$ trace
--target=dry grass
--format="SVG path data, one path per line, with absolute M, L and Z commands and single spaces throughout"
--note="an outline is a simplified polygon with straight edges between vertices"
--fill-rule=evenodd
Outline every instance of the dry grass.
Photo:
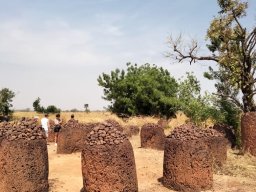
M 124 119 L 124 120 L 118 117 L 114 114 L 109 112 L 88 112 L 90 113 L 82 112 L 62 112 L 61 114 L 61 118 L 62 118 L 64 122 L 69 120 L 72 113 L 73 114 L 74 114 L 76 120 L 79 120 L 77 121 L 86 123 L 93 122 L 100 122 L 104 121 L 108 119 L 113 119 L 123 125 L 129 124 L 130 125 L 136 125 L 141 126 L 145 123 L 155 123 L 159 120 L 158 118 L 150 117 L 132 117 L 128 119 Z M 13 115 L 14 119 L 20 119 L 23 117 L 33 118 L 33 117 L 37 116 L 42 119 L 43 115 L 35 112 L 15 112 Z M 54 119 L 55 117 L 55 115 L 53 114 L 49 114 L 49 119 Z
M 100 122 L 110 118 L 113 119 L 117 120 L 118 122 L 122 120 L 117 117 L 117 116 L 108 112 L 92 112 L 88 113 L 84 112 L 73 112 L 75 113 L 69 112 L 63 112 L 61 113 L 61 117 L 64 121 L 68 121 L 70 118 L 71 114 L 73 114 L 75 115 L 75 119 L 79 121 L 80 122 L 86 122 L 84 123 L 93 122 Z M 32 112 L 15 112 L 13 116 L 15 120 L 16 119 L 19 119 L 23 117 L 33 118 L 33 117 L 37 116 L 41 119 L 44 115 L 40 113 Z M 49 119 L 55 119 L 55 114 L 49 114 Z
M 145 116 L 131 117 L 127 119 L 122 119 L 118 117 L 114 114 L 109 112 L 88 112 L 90 113 L 82 112 L 62 112 L 61 114 L 61 118 L 65 121 L 69 120 L 72 113 L 73 114 L 75 115 L 75 119 L 81 122 L 89 123 L 90 122 L 100 122 L 104 121 L 108 119 L 113 119 L 123 125 L 136 125 L 141 127 L 143 124 L 148 123 L 156 123 L 160 119 L 156 117 Z M 168 128 L 172 129 L 176 127 L 185 123 L 188 119 L 184 114 L 179 112 L 178 114 L 177 112 L 177 118 L 174 118 L 170 120 L 168 124 Z M 43 115 L 35 112 L 15 112 L 13 115 L 14 119 L 18 120 L 19 119 L 23 117 L 33 118 L 33 117 L 37 116 L 42 119 Z M 48 119 L 53 119 L 55 118 L 55 114 L 50 114 Z
M 256 178 L 256 157 L 254 157 L 248 154 L 243 155 L 239 155 L 239 151 L 229 150 L 228 151 L 228 158 L 226 164 L 224 164 L 222 168 L 215 170 L 216 174 L 223 175 L 227 175 L 237 177 L 244 177 L 254 179 Z
M 170 129 L 174 129 L 176 127 L 186 123 L 187 120 L 189 120 L 187 116 L 186 118 L 186 115 L 183 114 L 185 113 L 179 112 L 176 114 L 176 118 L 171 119 L 169 123 L 168 124 Z
M 70 119 L 71 114 L 74 114 L 76 120 L 80 121 L 78 122 L 91 123 L 102 122 L 108 119 L 112 119 L 115 120 L 123 126 L 130 125 L 135 125 L 140 127 L 140 128 L 146 123 L 156 123 L 160 120 L 159 119 L 158 117 L 148 116 L 137 116 L 124 119 L 120 118 L 116 115 L 110 112 L 106 112 L 102 111 L 103 112 L 88 112 L 90 113 L 82 112 L 61 112 L 61 117 L 65 123 L 66 122 Z M 177 112 L 176 117 L 177 118 L 173 118 L 168 121 L 168 125 L 169 126 L 165 127 L 165 131 L 166 135 L 169 135 L 174 128 L 181 125 L 186 123 L 189 119 L 188 117 L 181 112 Z M 33 117 L 37 116 L 41 119 L 44 115 L 34 112 L 15 112 L 13 116 L 15 120 L 21 119 L 23 117 L 33 118 Z M 55 119 L 55 115 L 50 113 L 49 118 L 50 119 Z M 207 121 L 205 125 L 206 126 L 213 124 L 209 121 Z

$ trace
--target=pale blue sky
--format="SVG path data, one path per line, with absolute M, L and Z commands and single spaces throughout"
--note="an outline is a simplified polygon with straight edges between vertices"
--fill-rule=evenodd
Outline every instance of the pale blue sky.
M 164 56 L 164 52 L 168 51 L 167 38 L 170 34 L 176 36 L 181 32 L 186 39 L 194 38 L 198 40 L 202 46 L 202 51 L 205 52 L 204 42 L 206 31 L 213 16 L 218 13 L 217 0 L 91 0 L 0 0 L 0 88 L 8 87 L 17 93 L 13 103 L 15 109 L 31 108 L 34 100 L 39 96 L 44 106 L 53 104 L 63 109 L 83 108 L 84 103 L 88 103 L 91 110 L 102 110 L 108 103 L 102 99 L 103 93 L 102 88 L 97 85 L 97 77 L 104 72 L 108 73 L 115 68 L 124 68 L 127 62 L 142 64 L 147 63 L 153 63 L 168 69 L 174 77 L 180 77 L 187 71 L 194 71 L 200 80 L 204 90 L 213 90 L 212 83 L 202 78 L 202 74 L 207 68 L 206 63 L 189 65 L 185 64 L 177 64 Z M 250 0 L 249 17 L 244 21 L 250 26 L 255 25 L 255 15 L 256 1 Z

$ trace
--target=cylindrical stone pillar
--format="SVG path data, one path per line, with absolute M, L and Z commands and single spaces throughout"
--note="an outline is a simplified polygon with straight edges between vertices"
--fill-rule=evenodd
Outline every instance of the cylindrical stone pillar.
M 242 116 L 241 123 L 242 142 L 242 145 L 244 152 L 248 152 L 255 156 L 256 156 L 256 112 L 247 112 Z
M 134 125 L 129 125 L 124 127 L 124 132 L 128 135 L 126 136 L 131 137 L 139 134 L 140 130 L 140 128 L 138 126 Z
M 93 191 L 111 192 L 116 191 L 121 192 L 137 192 L 138 188 L 136 170 L 135 161 L 133 151 L 131 144 L 125 135 L 116 128 L 105 126 L 108 124 L 102 124 L 99 126 L 94 127 L 89 136 L 87 142 L 82 152 L 82 167 L 83 183 L 84 191 L 88 192 Z
M 157 123 L 160 127 L 164 129 L 168 127 L 168 120 L 166 119 L 160 118 L 162 119 L 159 119 Z
M 49 185 L 48 184 L 48 158 L 47 145 L 46 138 L 42 129 L 38 126 L 34 120 L 26 120 L 13 125 L 12 124 L 12 128 L 5 129 L 5 133 L 1 143 L 0 152 L 0 191 L 3 192 L 48 192 Z
M 70 154 L 74 152 L 81 152 L 83 148 L 84 144 L 84 142 L 92 128 L 98 124 L 89 123 L 85 124 L 86 123 L 78 123 L 77 121 L 73 120 L 72 121 L 68 121 L 62 128 L 59 133 L 58 139 L 57 152 L 59 154 Z
M 183 126 L 180 128 L 176 128 L 171 135 L 166 138 L 164 153 L 163 176 L 163 184 L 165 187 L 180 191 L 197 191 L 206 190 L 212 188 L 213 182 L 212 159 L 211 151 L 208 146 L 203 137 L 204 134 L 200 133 L 200 129 L 194 128 L 186 128 Z
M 141 147 L 144 148 L 150 148 L 154 149 L 163 150 L 164 149 L 165 141 L 166 135 L 165 137 L 164 129 L 159 126 L 159 125 L 151 123 L 146 123 L 148 124 L 143 125 L 141 129 L 140 135 L 141 141 Z
M 222 134 L 223 134 L 223 135 L 227 141 L 229 147 L 234 148 L 236 145 L 236 138 L 235 131 L 232 126 L 227 125 L 223 124 L 216 124 L 211 128 L 217 131 Z
M 225 162 L 226 164 L 227 156 L 227 140 L 222 136 L 212 136 L 214 137 L 209 137 L 207 140 L 209 148 L 210 148 L 213 159 L 213 162 L 215 166 L 221 167 Z

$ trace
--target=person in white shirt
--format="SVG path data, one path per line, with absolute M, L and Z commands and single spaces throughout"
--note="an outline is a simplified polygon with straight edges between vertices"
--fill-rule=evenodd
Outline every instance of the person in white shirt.
M 49 123 L 48 114 L 45 114 L 45 118 L 44 116 L 41 120 L 41 125 L 44 130 L 45 130 L 46 136 L 47 138 L 48 136 Z

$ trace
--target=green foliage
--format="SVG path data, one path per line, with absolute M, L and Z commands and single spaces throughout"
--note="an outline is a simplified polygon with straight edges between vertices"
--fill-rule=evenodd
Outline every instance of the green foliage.
M 206 78 L 207 78 L 211 80 L 215 80 L 215 87 L 217 91 L 216 96 L 214 103 L 219 107 L 220 111 L 224 114 L 223 123 L 233 126 L 234 128 L 238 127 L 238 125 L 239 117 L 241 113 L 243 108 L 239 101 L 239 89 L 235 88 L 231 85 L 230 84 L 228 78 L 229 74 L 227 72 L 225 68 L 219 67 L 219 71 L 215 71 L 210 67 L 208 72 L 204 74 Z
M 43 108 L 40 104 L 40 100 L 42 100 L 38 97 L 33 103 L 34 112 L 35 111 L 39 113 L 44 113 L 45 111 L 44 106 Z
M 169 72 L 160 67 L 159 69 L 156 65 L 145 64 L 140 66 L 134 64 L 128 63 L 126 71 L 118 69 L 114 70 L 109 74 L 104 73 L 98 78 L 98 82 L 100 86 L 104 88 L 104 99 L 111 102 L 109 109 L 111 111 L 118 114 L 137 115 L 157 115 L 164 116 L 168 118 L 174 116 L 177 109 L 177 99 L 176 95 L 178 90 L 178 85 L 175 79 L 171 77 Z
M 40 100 L 39 96 L 33 103 L 34 112 L 35 111 L 39 113 L 60 113 L 61 110 L 55 106 L 54 105 L 50 105 L 46 108 L 40 105 L 41 98 Z
M 236 145 L 239 146 L 241 145 L 241 129 L 240 124 L 241 118 L 241 110 L 233 103 L 228 100 L 227 100 L 222 97 L 220 98 L 218 98 L 215 103 L 219 108 L 219 115 L 216 117 L 215 118 L 216 122 L 232 126 L 233 129 L 236 137 Z
M 212 119 L 216 116 L 218 116 L 218 111 L 216 107 L 212 104 L 212 100 L 210 96 L 206 94 L 202 97 L 200 92 L 201 90 L 200 84 L 196 77 L 191 73 L 187 73 L 187 75 L 185 79 L 184 80 L 180 80 L 179 87 L 179 95 L 178 93 L 181 109 L 187 117 L 189 117 L 191 121 L 198 125 L 203 124 L 206 120 L 210 118 Z
M 239 127 L 240 117 L 241 112 L 234 104 L 227 100 L 221 99 L 220 99 L 217 104 L 219 105 L 221 113 L 222 113 L 224 117 L 221 123 L 223 123 L 232 126 L 236 131 Z
M 190 64 L 198 60 L 211 61 L 216 62 L 222 71 L 225 72 L 225 77 L 227 78 L 226 85 L 230 86 L 233 90 L 232 92 L 239 91 L 243 97 L 233 102 L 237 107 L 241 108 L 243 112 L 256 111 L 256 106 L 254 101 L 254 97 L 256 93 L 256 87 L 255 85 L 256 81 L 255 77 L 256 67 L 256 27 L 245 27 L 242 22 L 246 14 L 246 10 L 249 4 L 245 1 L 237 0 L 217 0 L 220 10 L 211 22 L 207 31 L 207 35 L 206 37 L 209 43 L 207 46 L 210 52 L 210 54 L 206 56 L 199 56 L 198 53 L 199 47 L 196 41 L 193 40 L 189 46 L 183 46 L 181 36 L 179 36 L 175 41 L 171 36 L 169 42 L 173 49 L 168 55 L 181 62 L 185 60 L 189 60 Z M 230 99 L 230 95 L 226 95 L 226 97 Z
M 238 97 L 239 90 L 232 87 L 228 81 L 227 74 L 226 70 L 221 67 L 220 66 L 218 71 L 215 71 L 211 68 L 209 68 L 209 72 L 205 73 L 205 77 L 211 80 L 215 80 L 216 81 L 215 86 L 217 90 L 217 93 L 215 98 L 214 103 L 218 108 L 219 109 L 219 113 L 217 116 L 213 117 L 217 123 L 221 123 L 229 125 L 233 127 L 235 135 L 236 135 L 236 142 L 239 147 L 240 145 L 240 117 L 242 110 L 242 106 L 238 107 L 240 105 Z
M 9 89 L 8 88 L 4 88 L 0 90 L 0 114 L 5 115 L 9 115 L 13 113 L 13 109 L 12 111 L 11 108 L 13 105 L 10 103 L 12 103 L 12 99 L 15 97 L 15 93 Z
M 50 105 L 47 107 L 45 112 L 48 113 L 60 113 L 61 110 L 57 108 L 57 107 L 53 105 Z
M 246 14 L 246 10 L 249 3 L 238 0 L 218 0 L 218 4 L 221 9 L 218 16 L 215 17 L 211 23 L 207 33 L 207 37 L 210 41 L 210 44 L 208 46 L 209 50 L 213 52 L 217 57 L 221 70 L 225 71 L 227 80 L 229 85 L 235 90 L 239 89 L 242 93 L 242 104 L 239 104 L 239 107 L 245 112 L 252 111 L 256 110 L 255 104 L 253 98 L 255 91 L 254 85 L 255 83 L 254 77 L 256 68 L 256 58 L 255 45 L 256 41 L 255 36 L 255 28 L 249 32 L 246 28 L 242 26 L 241 20 Z M 238 102 L 234 103 L 238 105 Z

